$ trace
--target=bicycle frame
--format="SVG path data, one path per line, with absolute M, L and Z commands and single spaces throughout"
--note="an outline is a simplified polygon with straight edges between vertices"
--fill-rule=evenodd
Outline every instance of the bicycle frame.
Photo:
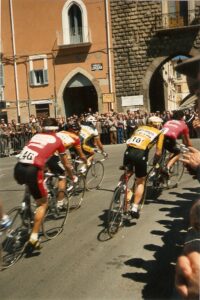
M 129 192 L 128 184 L 129 180 L 133 175 L 134 177 L 134 172 L 131 172 L 131 175 L 130 172 L 127 168 L 127 167 L 122 166 L 124 167 L 120 167 L 120 170 L 124 170 L 124 172 L 120 178 L 121 182 L 118 185 L 118 186 L 121 185 L 125 187 L 125 196 L 124 207 L 124 211 L 127 212 L 129 211 L 129 205 L 130 201 L 128 199 L 128 190 Z M 133 190 L 132 192 L 134 192 Z

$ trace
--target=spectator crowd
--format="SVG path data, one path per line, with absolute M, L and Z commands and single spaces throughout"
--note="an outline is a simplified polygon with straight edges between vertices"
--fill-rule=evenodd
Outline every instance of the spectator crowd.
M 102 144 L 106 145 L 109 144 L 121 144 L 125 142 L 131 135 L 135 128 L 141 125 L 145 125 L 149 117 L 153 115 L 159 116 L 163 119 L 163 123 L 171 119 L 172 113 L 169 111 L 150 113 L 139 111 L 131 111 L 129 110 L 125 113 L 118 113 L 112 110 L 106 113 L 101 113 L 101 114 L 97 112 L 92 115 L 96 118 L 97 122 L 96 126 L 100 136 Z M 18 152 L 23 148 L 26 143 L 31 137 L 34 134 L 41 131 L 42 118 L 37 118 L 33 115 L 31 115 L 28 123 L 24 123 L 18 124 L 15 119 L 8 123 L 6 123 L 4 119 L 1 119 L 0 126 L 0 155 L 3 156 Z M 194 120 L 198 118 L 197 112 L 193 109 L 189 109 L 184 111 L 184 117 L 189 129 L 190 134 L 190 138 L 195 138 L 200 137 L 200 132 L 193 127 Z M 67 118 L 60 116 L 56 117 L 60 127 L 61 129 L 65 124 L 74 120 L 84 121 L 88 115 L 88 113 L 80 114 L 80 118 L 76 115 Z

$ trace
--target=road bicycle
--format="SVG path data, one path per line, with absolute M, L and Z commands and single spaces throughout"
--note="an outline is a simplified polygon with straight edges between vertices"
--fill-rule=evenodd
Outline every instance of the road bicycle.
M 169 172 L 169 174 L 166 174 L 166 166 L 172 155 L 165 149 L 164 149 L 159 163 L 155 166 L 151 167 L 148 173 L 145 185 L 145 197 L 154 195 L 155 197 L 155 194 L 160 192 L 165 189 L 169 189 L 177 187 L 181 180 L 184 173 L 184 164 L 179 160 L 176 161 L 173 165 Z M 187 149 L 184 145 L 180 144 L 179 147 L 180 147 L 181 153 L 183 153 L 188 150 Z
M 124 226 L 126 220 L 131 220 L 132 218 L 130 214 L 131 210 L 131 205 L 133 200 L 134 194 L 132 191 L 134 191 L 135 181 L 134 174 L 130 177 L 129 172 L 127 167 L 123 166 L 119 168 L 121 169 L 119 170 L 124 170 L 124 173 L 114 191 L 108 212 L 107 217 L 107 228 L 108 235 L 112 238 L 119 230 L 121 228 Z M 139 212 L 142 208 L 144 203 L 144 199 L 143 196 L 139 207 Z
M 21 205 L 13 208 L 7 213 L 11 220 L 11 224 L 6 230 L 0 231 L 0 236 L 1 240 L 0 247 L 0 266 L 1 270 L 8 268 L 16 263 L 24 253 L 25 248 L 33 227 L 34 221 L 35 212 L 37 208 L 36 204 L 32 203 L 30 194 L 29 190 L 26 185 L 23 199 Z M 61 233 L 64 227 L 67 217 L 69 209 L 69 203 L 67 195 L 66 195 L 64 203 L 62 209 L 57 208 L 57 190 L 56 186 L 55 181 L 58 180 L 58 176 L 54 174 L 48 174 L 48 173 L 44 175 L 47 177 L 46 182 L 48 189 L 48 206 L 41 228 L 39 235 L 40 237 L 43 236 L 49 239 L 55 238 L 57 235 Z
M 91 163 L 87 168 L 85 172 L 83 173 L 85 177 L 86 185 L 86 190 L 91 191 L 97 189 L 99 189 L 104 178 L 104 167 L 103 160 L 104 162 L 106 158 L 105 156 L 101 159 L 97 159 L 94 157 L 91 162 Z M 103 155 L 102 152 L 95 149 L 94 152 Z

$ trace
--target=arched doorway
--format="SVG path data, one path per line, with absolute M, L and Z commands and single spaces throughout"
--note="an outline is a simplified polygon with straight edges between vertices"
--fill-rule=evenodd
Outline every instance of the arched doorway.
M 161 68 L 157 68 L 153 74 L 151 79 L 149 89 L 150 107 L 150 111 L 153 112 L 159 111 L 161 112 L 165 110 L 165 104 L 164 85 L 164 81 L 161 73 L 162 69 Z
M 82 113 L 85 113 L 90 111 L 94 112 L 98 111 L 98 98 L 96 90 L 94 86 L 90 80 L 82 74 L 79 73 L 74 76 L 71 79 L 67 84 L 65 90 L 64 88 L 63 96 L 65 111 L 66 116 L 68 117 L 74 114 L 79 115 Z

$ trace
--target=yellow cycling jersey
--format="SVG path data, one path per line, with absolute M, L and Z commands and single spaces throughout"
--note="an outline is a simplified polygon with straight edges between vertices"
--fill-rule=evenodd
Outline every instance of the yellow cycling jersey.
M 162 131 L 156 128 L 149 126 L 140 126 L 139 128 L 135 130 L 132 136 L 126 142 L 128 146 L 143 150 L 148 150 L 152 148 L 155 143 L 157 143 L 157 146 L 159 150 L 162 150 L 164 138 L 164 135 Z

